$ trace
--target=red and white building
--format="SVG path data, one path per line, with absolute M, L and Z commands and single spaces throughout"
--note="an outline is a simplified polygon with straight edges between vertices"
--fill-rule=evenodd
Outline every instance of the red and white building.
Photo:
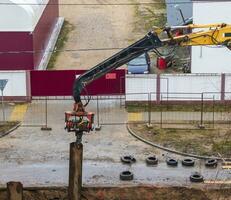
M 59 17 L 59 11 L 58 0 L 0 0 L 0 14 L 1 12 L 0 23 L 0 70 L 30 70 L 42 68 L 46 68 L 49 58 L 48 52 L 54 47 L 56 41 L 63 22 Z

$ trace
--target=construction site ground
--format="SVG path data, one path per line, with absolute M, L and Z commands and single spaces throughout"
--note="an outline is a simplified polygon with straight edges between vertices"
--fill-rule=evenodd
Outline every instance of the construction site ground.
M 129 134 L 126 128 L 127 115 L 124 108 L 112 100 L 105 104 L 105 108 L 101 106 L 101 117 L 104 117 L 104 121 L 113 122 L 118 122 L 124 119 L 124 124 L 114 125 L 103 125 L 101 131 L 97 131 L 84 135 L 83 139 L 84 151 L 83 178 L 83 184 L 86 186 L 121 186 L 128 183 L 130 186 L 145 185 L 176 186 L 189 186 L 202 187 L 197 184 L 191 184 L 189 180 L 191 173 L 197 171 L 202 173 L 206 180 L 221 180 L 226 187 L 231 177 L 229 170 L 222 170 L 220 165 L 214 169 L 208 169 L 204 167 L 204 161 L 196 160 L 196 166 L 191 168 L 184 167 L 179 163 L 178 167 L 170 167 L 166 165 L 166 158 L 171 157 L 182 160 L 183 157 L 165 152 L 152 147 L 136 139 Z M 71 105 L 70 101 L 49 101 L 48 108 L 48 124 L 53 130 L 49 132 L 40 131 L 40 127 L 21 127 L 8 135 L 0 139 L 0 185 L 4 188 L 7 181 L 20 181 L 26 186 L 67 186 L 68 182 L 69 143 L 75 141 L 75 137 L 73 133 L 67 133 L 64 129 L 64 111 L 71 109 Z M 43 109 L 43 106 L 36 105 L 37 111 L 30 106 L 25 113 L 24 120 L 27 120 L 33 116 L 34 120 L 40 120 L 41 116 L 38 111 Z M 129 182 L 124 182 L 119 180 L 119 173 L 125 170 L 131 170 L 135 177 L 133 181 Z M 132 165 L 125 165 L 121 163 L 120 157 L 124 155 L 134 155 L 138 161 Z M 151 155 L 157 155 L 159 159 L 159 164 L 154 167 L 150 167 L 146 166 L 145 159 Z M 88 108 L 90 110 L 96 112 L 95 101 L 92 101 Z
M 121 122 L 122 119 L 124 124 L 110 125 L 103 125 L 101 131 L 96 131 L 84 135 L 83 140 L 84 150 L 83 173 L 83 185 L 90 187 L 108 186 L 117 187 L 147 185 L 154 185 L 159 187 L 172 186 L 183 186 L 206 189 L 215 187 L 222 188 L 229 188 L 231 184 L 227 184 L 231 177 L 229 170 L 222 170 L 220 165 L 214 169 L 208 169 L 204 167 L 204 161 L 196 160 L 196 165 L 192 168 L 183 167 L 179 162 L 178 167 L 170 167 L 166 165 L 165 158 L 172 157 L 180 160 L 184 157 L 165 152 L 147 145 L 131 136 L 126 129 L 126 124 L 127 116 L 123 109 L 119 105 L 112 101 L 108 101 L 107 107 L 101 113 L 108 122 Z M 23 114 L 19 117 L 29 125 L 33 125 L 33 127 L 27 126 L 23 126 L 6 136 L 0 139 L 0 187 L 5 187 L 8 181 L 21 181 L 25 187 L 52 187 L 56 186 L 65 187 L 68 185 L 69 156 L 69 143 L 75 141 L 75 137 L 73 133 L 67 133 L 64 129 L 64 111 L 72 109 L 72 101 L 50 101 L 48 107 L 48 124 L 52 131 L 41 131 L 40 122 L 44 123 L 44 105 L 36 105 L 36 109 L 29 105 L 23 109 Z M 134 6 L 116 6 L 60 6 L 60 15 L 76 27 L 70 34 L 69 38 L 64 49 L 110 48 L 127 46 L 132 36 L 137 37 L 135 34 L 131 34 L 133 30 L 132 27 L 134 11 Z M 106 58 L 116 52 L 116 49 L 111 51 L 63 52 L 57 59 L 55 69 L 88 69 Z M 209 184 L 193 184 L 189 181 L 189 177 L 193 171 L 200 171 L 206 180 L 214 180 Z M 119 173 L 125 170 L 131 170 L 134 174 L 134 180 L 129 182 L 119 181 Z M 133 155 L 137 160 L 136 164 L 130 165 L 121 164 L 120 157 L 124 155 Z M 153 168 L 146 165 L 145 160 L 149 155 L 156 155 L 159 159 L 159 164 Z M 139 199 L 141 194 L 148 195 L 144 193 L 139 194 L 126 188 L 127 194 L 135 195 L 129 199 Z M 96 105 L 90 104 L 88 108 L 91 111 L 96 112 Z M 110 1 L 102 0 L 96 0 L 91 3 L 107 3 Z M 78 3 L 89 3 L 87 0 L 79 0 Z M 178 189 L 179 199 L 181 199 L 182 190 Z M 215 184 L 215 180 L 223 181 L 219 185 Z M 163 194 L 167 194 L 169 190 L 162 190 Z M 76 0 L 70 0 L 69 3 L 76 3 Z M 193 196 L 197 191 L 191 189 Z M 11 105 L 8 109 L 10 114 L 12 110 Z M 94 193 L 94 189 L 89 189 L 91 193 Z M 112 3 L 121 2 L 125 2 L 116 0 Z M 60 3 L 65 3 L 65 0 L 60 0 Z M 114 196 L 117 192 L 113 190 Z M 136 191 L 145 191 L 142 189 Z M 203 195 L 201 199 L 205 199 Z M 39 196 L 39 193 L 34 194 Z

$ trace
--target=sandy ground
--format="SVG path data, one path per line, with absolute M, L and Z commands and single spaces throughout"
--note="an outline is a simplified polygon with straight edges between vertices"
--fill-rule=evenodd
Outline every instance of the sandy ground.
M 132 34 L 133 20 L 134 10 L 134 6 L 123 6 L 119 5 L 103 6 L 69 6 L 62 5 L 60 8 L 60 15 L 64 17 L 69 22 L 75 26 L 74 30 L 70 33 L 69 38 L 65 46 L 65 49 L 82 49 L 109 48 L 126 47 L 134 35 Z M 117 52 L 119 50 L 111 50 L 107 51 L 100 51 L 68 52 L 63 53 L 59 56 L 55 65 L 55 69 L 88 69 Z M 90 2 L 86 0 L 71 0 L 67 2 L 74 3 L 125 3 L 125 1 L 119 0 L 110 1 L 108 0 L 94 0 Z M 60 3 L 65 3 L 65 0 L 60 0 Z M 126 0 L 126 2 L 133 2 L 130 0 Z

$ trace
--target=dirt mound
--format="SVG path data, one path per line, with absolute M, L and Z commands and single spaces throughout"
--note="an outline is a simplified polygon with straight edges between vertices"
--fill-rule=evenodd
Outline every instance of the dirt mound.
M 231 189 L 209 190 L 192 189 L 188 188 L 178 187 L 165 187 L 167 188 L 150 187 L 131 187 L 109 188 L 84 188 L 82 194 L 82 199 L 94 200 L 98 199 L 99 200 L 149 200 L 153 199 L 158 200 L 186 200 L 190 199 L 197 200 L 213 200 L 217 199 L 224 200 L 229 200 L 231 195 Z M 24 200 L 68 200 L 67 192 L 67 188 L 47 188 L 41 189 L 43 188 L 38 189 L 34 188 L 35 189 L 26 189 L 24 192 Z M 6 200 L 6 190 L 0 190 L 0 200 Z

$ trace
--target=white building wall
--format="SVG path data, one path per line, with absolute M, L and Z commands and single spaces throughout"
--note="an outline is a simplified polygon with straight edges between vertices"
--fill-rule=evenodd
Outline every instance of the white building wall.
M 27 79 L 26 72 L 24 71 L 0 71 L 0 79 L 8 79 L 8 82 L 4 90 L 4 96 L 21 96 L 27 96 Z
M 166 99 L 175 101 L 180 100 L 197 100 L 201 99 L 201 93 L 204 93 L 204 98 L 208 100 L 212 100 L 214 95 L 216 100 L 220 100 L 221 82 L 221 76 L 219 75 L 210 75 L 188 74 L 178 74 L 180 75 L 172 74 L 164 74 L 162 75 L 161 76 L 160 91 L 162 95 L 162 99 L 166 101 Z
M 149 93 L 153 93 L 153 95 L 151 95 L 152 100 L 156 100 L 156 94 L 155 96 L 156 90 L 156 78 L 157 76 L 153 74 L 151 76 L 151 74 L 149 75 L 127 75 L 126 78 L 126 101 L 148 101 L 149 97 Z
M 231 51 L 224 47 L 222 48 L 213 47 L 192 47 L 192 55 L 191 72 L 194 73 L 231 73 Z M 193 2 L 193 23 L 196 24 L 224 23 L 231 24 L 231 1 L 213 1 L 209 2 Z
M 32 32 L 37 24 L 49 0 L 1 0 L 0 11 L 1 15 L 0 20 L 0 31 L 25 31 Z M 41 5 L 35 5 L 37 4 L 43 4 Z M 27 4 L 32 4 L 30 5 Z
M 221 100 L 221 75 L 210 74 L 204 75 L 206 74 L 160 74 L 160 100 L 183 101 L 190 101 L 201 100 L 201 93 L 204 93 L 202 97 L 206 100 Z M 151 75 L 147 76 L 143 75 L 126 75 L 126 101 L 148 101 L 148 93 L 153 93 L 151 96 L 151 100 L 155 101 L 158 93 L 157 88 L 157 75 Z M 227 80 L 231 80 L 230 76 Z

